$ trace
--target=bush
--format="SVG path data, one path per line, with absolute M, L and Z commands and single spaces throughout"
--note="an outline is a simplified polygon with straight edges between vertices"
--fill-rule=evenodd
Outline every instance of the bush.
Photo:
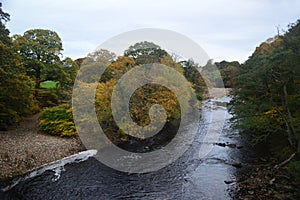
M 197 100 L 202 101 L 203 99 L 202 94 L 198 92 L 197 91 L 196 96 Z
M 56 135 L 64 137 L 70 137 L 76 135 L 76 130 L 75 125 L 73 121 L 72 110 L 68 105 L 61 105 L 56 107 L 48 108 L 44 109 L 40 118 L 40 120 L 39 125 L 41 129 L 48 133 L 52 135 Z
M 56 91 L 53 89 L 38 89 L 38 94 L 37 99 L 39 102 L 41 107 L 50 107 L 57 106 L 59 103 L 59 96 L 57 95 L 57 91 Z

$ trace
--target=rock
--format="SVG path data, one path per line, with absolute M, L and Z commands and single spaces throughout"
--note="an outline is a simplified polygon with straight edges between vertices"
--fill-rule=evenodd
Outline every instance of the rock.
M 242 163 L 238 162 L 235 163 L 231 165 L 238 168 L 240 168 L 242 167 Z
M 249 194 L 252 195 L 254 194 L 254 191 L 248 191 Z
M 236 182 L 231 180 L 232 181 L 225 181 L 227 180 L 223 181 L 227 184 L 230 184 Z
M 222 147 L 226 147 L 227 146 L 231 148 L 235 148 L 236 146 L 236 144 L 232 144 L 227 142 L 228 143 L 216 143 L 214 144 Z
M 214 143 L 217 145 L 223 147 L 227 146 L 226 145 L 225 143 Z
M 231 148 L 235 148 L 237 146 L 234 144 L 227 144 L 227 146 Z

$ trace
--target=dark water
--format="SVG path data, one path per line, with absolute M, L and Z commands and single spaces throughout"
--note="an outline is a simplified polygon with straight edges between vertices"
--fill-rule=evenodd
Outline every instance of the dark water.
M 197 127 L 197 137 L 188 151 L 176 161 L 170 165 L 158 171 L 141 174 L 130 174 L 114 170 L 102 164 L 92 157 L 83 162 L 72 162 L 68 164 L 63 163 L 42 167 L 37 175 L 33 173 L 10 189 L 4 192 L 0 193 L 0 199 L 161 199 L 232 199 L 228 190 L 234 188 L 235 184 L 227 184 L 223 181 L 235 181 L 236 168 L 232 166 L 233 163 L 240 162 L 243 158 L 240 149 L 220 146 L 208 141 L 202 141 L 210 124 L 217 122 L 209 120 L 213 113 L 224 112 L 226 119 L 225 124 L 217 143 L 222 143 L 235 144 L 237 147 L 243 145 L 236 132 L 230 129 L 228 120 L 231 116 L 228 113 L 224 103 L 219 103 L 229 101 L 228 97 L 223 99 L 209 100 L 204 102 L 202 114 L 203 118 L 199 124 L 192 125 Z M 203 147 L 212 149 L 205 158 L 200 158 L 199 153 Z

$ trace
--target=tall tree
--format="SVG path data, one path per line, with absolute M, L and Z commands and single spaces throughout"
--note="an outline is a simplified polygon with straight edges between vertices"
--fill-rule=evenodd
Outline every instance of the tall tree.
M 2 11 L 0 6 L 0 70 L 0 129 L 5 129 L 6 126 L 14 123 L 20 120 L 23 115 L 30 113 L 34 102 L 32 94 L 32 82 L 30 78 L 26 75 L 25 69 L 22 64 L 20 57 L 15 49 L 11 39 L 9 36 L 9 30 L 5 28 L 5 24 L 9 19 L 9 14 Z
M 168 53 L 164 50 L 160 48 L 161 47 L 151 42 L 145 41 L 142 42 L 139 42 L 129 47 L 124 53 L 125 56 L 134 58 L 137 64 L 142 64 L 159 63 L 161 58 L 162 58 L 168 55 Z
M 56 64 L 60 62 L 61 51 L 63 50 L 62 46 L 62 42 L 60 38 L 56 32 L 50 30 L 38 29 L 27 30 L 23 35 L 14 35 L 14 43 L 18 46 L 20 55 L 23 57 L 23 61 L 27 71 L 27 74 L 34 78 L 36 83 L 36 88 L 39 88 L 41 82 L 43 77 L 48 77 L 44 74 L 46 74 L 47 68 L 55 67 Z

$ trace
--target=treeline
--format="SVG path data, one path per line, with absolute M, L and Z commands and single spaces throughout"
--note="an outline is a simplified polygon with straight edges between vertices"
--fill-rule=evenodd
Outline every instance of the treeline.
M 76 134 L 76 129 L 73 120 L 71 104 L 72 90 L 77 73 L 80 67 L 80 73 L 84 73 L 86 69 L 101 65 L 108 66 L 105 72 L 99 81 L 96 93 L 96 110 L 99 121 L 105 130 L 109 131 L 112 140 L 125 141 L 127 136 L 114 124 L 110 106 L 112 92 L 117 82 L 123 75 L 134 67 L 153 63 L 165 65 L 177 71 L 188 79 L 196 94 L 198 100 L 202 100 L 202 94 L 205 88 L 205 84 L 197 69 L 198 65 L 190 60 L 189 61 L 177 62 L 164 50 L 154 43 L 145 41 L 134 44 L 127 49 L 122 56 L 117 57 L 114 53 L 103 49 L 98 50 L 87 55 L 86 57 L 75 60 L 68 58 L 63 59 L 63 50 L 61 38 L 55 31 L 40 29 L 35 29 L 29 30 L 20 35 L 9 36 L 9 31 L 5 25 L 9 20 L 9 15 L 0 9 L 1 23 L 1 31 L 0 29 L 1 42 L 0 57 L 1 61 L 0 76 L 1 74 L 0 85 L 1 92 L 0 97 L 0 127 L 3 131 L 10 126 L 20 121 L 23 117 L 43 110 L 39 123 L 41 128 L 45 131 L 50 134 L 62 136 L 71 136 Z M 149 115 L 149 111 L 152 105 L 158 104 L 163 106 L 167 112 L 167 118 L 168 122 L 180 119 L 181 115 L 181 110 L 186 105 L 179 105 L 178 101 L 175 94 L 167 88 L 158 85 L 148 84 L 135 91 L 130 102 L 130 114 L 132 119 L 140 126 L 147 126 L 151 121 Z M 188 103 L 190 96 L 183 94 Z M 144 77 L 136 77 L 138 80 L 142 78 L 147 79 L 147 75 Z M 167 77 L 170 79 L 176 79 L 172 77 Z M 158 75 L 157 79 L 162 78 Z M 183 93 L 186 91 L 178 91 Z
M 5 130 L 9 126 L 18 122 L 25 116 L 40 111 L 41 108 L 51 106 L 57 105 L 65 101 L 70 101 L 71 95 L 71 90 L 79 65 L 70 58 L 62 59 L 62 41 L 56 32 L 50 30 L 36 29 L 26 31 L 23 35 L 19 35 L 9 36 L 9 31 L 5 26 L 10 18 L 9 14 L 4 12 L 0 7 L 0 61 L 1 65 L 0 70 L 0 129 Z M 46 80 L 56 84 L 55 86 L 47 87 Z
M 233 101 L 234 126 L 239 129 L 244 133 L 250 135 L 254 143 L 264 142 L 266 145 L 266 149 L 270 149 L 272 153 L 277 155 L 280 159 L 285 159 L 293 153 L 300 154 L 300 19 L 295 24 L 291 24 L 286 32 L 282 35 L 278 35 L 269 39 L 260 45 L 244 64 L 239 67 L 237 72 L 238 76 L 235 79 L 235 90 L 236 95 Z

